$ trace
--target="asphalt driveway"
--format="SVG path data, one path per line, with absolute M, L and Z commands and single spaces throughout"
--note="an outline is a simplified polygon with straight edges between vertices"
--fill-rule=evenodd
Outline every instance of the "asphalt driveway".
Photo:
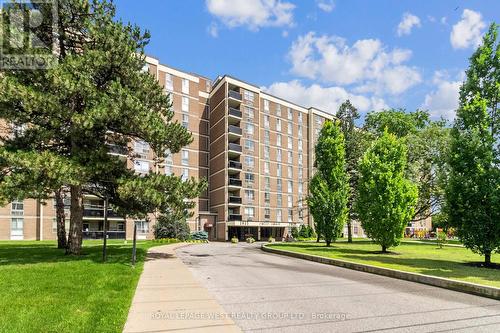
M 419 284 L 272 254 L 265 253 L 260 250 L 260 244 L 209 243 L 187 247 L 177 250 L 177 255 L 189 268 L 195 277 L 216 299 L 243 331 L 283 332 L 477 332 L 500 332 L 500 302 L 489 299 Z

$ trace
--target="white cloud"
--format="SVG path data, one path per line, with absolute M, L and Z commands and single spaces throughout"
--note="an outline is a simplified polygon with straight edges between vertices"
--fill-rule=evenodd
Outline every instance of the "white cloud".
M 295 5 L 289 2 L 278 0 L 206 0 L 206 5 L 210 13 L 218 18 L 227 26 L 231 28 L 241 26 L 245 26 L 255 31 L 262 27 L 281 26 L 293 26 L 293 12 Z
M 317 36 L 312 32 L 299 37 L 293 44 L 289 52 L 289 57 L 292 64 L 292 73 L 310 79 L 318 79 L 324 82 L 340 85 L 346 85 L 357 84 L 359 92 L 373 92 L 377 94 L 400 94 L 421 81 L 420 73 L 414 68 L 402 64 L 408 61 L 412 54 L 410 50 L 400 49 L 387 50 L 378 39 L 370 39 L 358 40 L 351 46 L 347 45 L 345 39 L 334 36 Z
M 441 24 L 446 25 L 447 23 L 447 18 L 446 16 L 442 16 L 440 20 Z
M 327 12 L 332 12 L 335 7 L 334 1 L 332 0 L 317 0 L 317 5 L 322 11 Z
M 217 38 L 218 36 L 218 27 L 216 23 L 212 22 L 208 28 L 207 29 L 208 32 L 212 37 Z
M 473 11 L 474 10 L 465 9 L 462 14 L 462 19 L 453 26 L 452 31 L 450 35 L 450 40 L 453 48 L 458 49 L 464 49 L 470 47 L 474 47 L 480 44 L 481 40 L 482 32 L 486 25 L 482 19 L 481 13 Z
M 401 21 L 398 26 L 397 30 L 397 34 L 398 36 L 409 35 L 414 27 L 421 27 L 421 23 L 420 18 L 412 14 L 407 12 L 403 16 Z
M 267 92 L 306 107 L 315 107 L 330 113 L 335 114 L 342 103 L 348 99 L 362 112 L 384 109 L 388 107 L 382 98 L 374 97 L 367 97 L 362 95 L 349 93 L 345 88 L 333 86 L 331 87 L 325 87 L 315 84 L 308 86 L 303 85 L 299 80 L 293 80 L 288 82 L 277 82 L 268 87 L 262 88 Z
M 432 118 L 437 119 L 442 117 L 449 120 L 453 120 L 459 104 L 459 91 L 463 81 L 457 80 L 449 80 L 446 72 L 440 71 L 435 72 L 433 82 L 435 86 L 435 90 L 426 95 L 424 102 L 421 107 L 429 110 Z

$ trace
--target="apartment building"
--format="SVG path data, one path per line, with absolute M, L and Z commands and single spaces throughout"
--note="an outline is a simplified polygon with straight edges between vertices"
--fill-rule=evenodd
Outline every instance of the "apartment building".
M 140 173 L 153 172 L 178 175 L 184 178 L 208 179 L 210 188 L 197 199 L 192 218 L 188 222 L 192 231 L 206 230 L 212 240 L 227 240 L 234 236 L 242 239 L 251 236 L 256 239 L 279 238 L 289 234 L 292 228 L 312 223 L 305 200 L 308 193 L 308 182 L 314 171 L 314 147 L 323 123 L 328 119 L 332 119 L 332 115 L 315 108 L 307 108 L 266 93 L 256 86 L 226 75 L 218 78 L 213 83 L 205 77 L 176 69 L 162 64 L 155 58 L 147 57 L 147 71 L 158 79 L 159 83 L 172 98 L 174 118 L 191 132 L 195 140 L 177 154 L 170 154 L 160 163 L 156 163 L 150 147 L 144 142 L 133 142 L 132 147 L 139 158 L 127 161 L 129 167 Z M 37 240 L 56 239 L 55 206 L 53 201 L 43 203 L 29 198 L 0 208 L 0 239 L 16 239 Z M 120 217 L 109 210 L 109 238 L 131 239 L 134 225 L 138 226 L 139 238 L 146 239 L 152 238 L 152 227 L 155 222 L 154 214 L 144 221 Z M 83 232 L 85 238 L 102 238 L 104 207 L 102 198 L 88 196 L 85 200 Z M 111 153 L 126 158 L 122 147 L 113 147 Z

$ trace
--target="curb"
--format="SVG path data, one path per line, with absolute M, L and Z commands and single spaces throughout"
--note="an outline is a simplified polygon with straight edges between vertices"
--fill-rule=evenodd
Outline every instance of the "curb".
M 494 299 L 500 300 L 500 288 L 485 286 L 468 282 L 464 282 L 426 275 L 401 271 L 387 268 L 383 268 L 370 265 L 356 263 L 339 259 L 335 259 L 278 249 L 269 248 L 263 243 L 260 249 L 266 252 L 307 260 L 324 264 L 332 265 L 373 274 L 419 283 L 456 291 Z

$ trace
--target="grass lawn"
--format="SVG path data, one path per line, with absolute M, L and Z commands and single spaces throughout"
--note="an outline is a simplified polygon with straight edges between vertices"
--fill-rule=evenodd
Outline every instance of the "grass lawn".
M 121 332 L 123 328 L 137 283 L 143 268 L 144 259 L 148 248 L 162 244 L 146 241 L 138 242 L 137 255 L 138 262 L 135 268 L 130 265 L 132 246 L 130 240 L 127 245 L 122 241 L 108 241 L 108 263 L 102 263 L 102 241 L 85 241 L 82 257 L 65 256 L 64 251 L 57 249 L 56 242 L 0 242 L 0 332 Z
M 368 240 L 356 240 L 350 244 L 345 241 L 339 241 L 332 244 L 331 248 L 327 248 L 324 243 L 305 242 L 291 243 L 276 243 L 267 246 L 280 249 L 310 254 L 377 266 L 458 280 L 498 287 L 500 287 L 500 269 L 492 269 L 467 266 L 468 262 L 483 262 L 484 258 L 464 248 L 458 247 L 445 247 L 440 249 L 434 244 L 403 242 L 399 247 L 389 249 L 398 254 L 381 254 L 375 252 L 380 251 L 380 246 L 375 244 Z M 500 255 L 496 254 L 491 256 L 493 262 L 500 263 Z

